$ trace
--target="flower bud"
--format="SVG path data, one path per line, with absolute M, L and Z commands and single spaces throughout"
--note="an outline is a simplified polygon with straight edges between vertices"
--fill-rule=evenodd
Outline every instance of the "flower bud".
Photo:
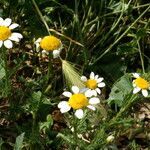
M 107 137 L 106 141 L 109 143 L 113 142 L 114 138 L 114 137 L 115 136 L 111 135 Z

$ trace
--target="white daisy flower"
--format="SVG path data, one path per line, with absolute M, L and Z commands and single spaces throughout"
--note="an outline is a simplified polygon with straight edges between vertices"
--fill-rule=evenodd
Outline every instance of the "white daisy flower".
M 90 108 L 89 109 L 95 110 L 97 109 L 93 106 L 96 104 L 100 103 L 100 102 L 99 98 L 95 97 L 89 98 L 82 93 L 80 93 L 80 91 L 78 87 L 76 86 L 72 86 L 72 90 L 73 94 L 72 93 L 67 91 L 63 92 L 63 95 L 69 98 L 69 100 L 67 101 L 62 101 L 58 104 L 58 108 L 60 108 L 61 113 L 65 113 L 69 111 L 72 107 L 74 111 L 75 109 L 75 116 L 79 119 L 83 118 L 84 114 L 83 108 L 84 109 L 86 107 Z
M 18 42 L 24 37 L 19 33 L 13 32 L 11 31 L 19 26 L 17 23 L 12 23 L 12 20 L 10 18 L 6 18 L 4 21 L 0 16 L 0 49 L 4 43 L 4 46 L 9 49 L 13 47 L 13 45 L 12 41 Z
M 42 48 L 43 49 L 43 53 L 48 54 L 48 52 L 52 51 L 53 53 L 53 58 L 58 58 L 60 54 L 62 48 L 62 44 L 60 40 L 54 36 L 49 35 L 51 36 L 46 36 L 43 38 L 39 38 L 35 41 L 36 49 Z
M 133 88 L 134 86 L 133 94 L 135 94 L 139 92 L 140 91 L 142 91 L 143 96 L 146 97 L 148 96 L 148 90 L 150 90 L 150 83 L 146 80 L 141 77 L 140 76 L 138 73 L 133 73 L 134 78 L 135 78 L 137 79 L 133 80 Z
M 85 84 L 87 91 L 86 89 L 85 95 L 88 96 L 94 96 L 92 95 L 97 96 L 97 92 L 99 94 L 101 94 L 101 92 L 100 88 L 105 87 L 105 83 L 101 81 L 105 80 L 104 79 L 103 77 L 99 77 L 99 76 L 94 74 L 94 72 L 91 72 L 90 76 L 90 80 L 89 78 L 88 80 L 86 76 L 82 76 L 81 79 Z

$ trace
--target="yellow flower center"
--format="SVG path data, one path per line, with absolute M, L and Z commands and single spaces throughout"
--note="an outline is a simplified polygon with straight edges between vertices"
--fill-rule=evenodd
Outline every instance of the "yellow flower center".
M 92 79 L 88 79 L 90 80 L 87 80 L 85 84 L 86 84 L 87 87 L 91 89 L 95 89 L 97 87 L 97 83 L 96 80 Z
M 41 48 L 48 51 L 51 51 L 59 49 L 61 47 L 61 43 L 59 39 L 53 36 L 46 36 L 41 40 L 40 44 Z
M 79 109 L 84 107 L 88 105 L 88 101 L 87 97 L 82 94 L 73 94 L 70 98 L 68 102 L 70 106 L 74 109 Z
M 138 87 L 142 89 L 148 89 L 150 86 L 149 82 L 144 79 L 140 77 L 136 79 L 135 78 L 134 82 L 136 85 Z
M 7 27 L 3 26 L 0 26 L 0 40 L 4 41 L 5 40 L 9 38 L 11 34 L 11 30 Z

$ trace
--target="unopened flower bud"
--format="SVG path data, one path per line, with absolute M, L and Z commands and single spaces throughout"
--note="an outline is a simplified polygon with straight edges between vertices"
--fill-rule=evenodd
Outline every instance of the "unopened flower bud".
M 114 138 L 114 137 L 115 136 L 111 135 L 107 137 L 106 141 L 109 143 L 113 142 Z

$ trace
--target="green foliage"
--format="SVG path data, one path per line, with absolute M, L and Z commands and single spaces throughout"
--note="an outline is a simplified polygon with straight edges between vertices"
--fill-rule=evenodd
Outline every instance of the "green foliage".
M 40 130 L 41 130 L 45 133 L 47 129 L 50 129 L 51 128 L 53 124 L 53 120 L 51 115 L 48 115 L 47 118 L 46 122 L 44 122 L 40 123 Z
M 121 77 L 118 81 L 116 81 L 111 89 L 111 91 L 109 95 L 108 102 L 108 104 L 110 104 L 114 103 L 118 105 L 118 106 L 122 106 L 123 102 L 127 96 L 131 93 L 132 89 L 133 89 L 130 75 L 129 74 L 125 74 L 125 75 Z
M 0 140 L 0 150 L 2 149 L 2 145 L 4 142 L 1 137 Z
M 18 150 L 22 149 L 23 145 L 24 134 L 26 133 L 23 133 L 17 137 L 16 140 L 14 148 L 14 150 Z
M 36 112 L 37 111 L 42 98 L 42 96 L 41 98 L 42 94 L 39 90 L 38 92 L 34 92 L 31 96 L 30 100 L 30 104 L 29 109 L 34 112 Z
M 0 80 L 2 80 L 2 79 L 5 75 L 5 70 L 2 64 L 4 63 L 0 64 Z M 1 60 L 1 62 L 2 62 L 2 61 Z

